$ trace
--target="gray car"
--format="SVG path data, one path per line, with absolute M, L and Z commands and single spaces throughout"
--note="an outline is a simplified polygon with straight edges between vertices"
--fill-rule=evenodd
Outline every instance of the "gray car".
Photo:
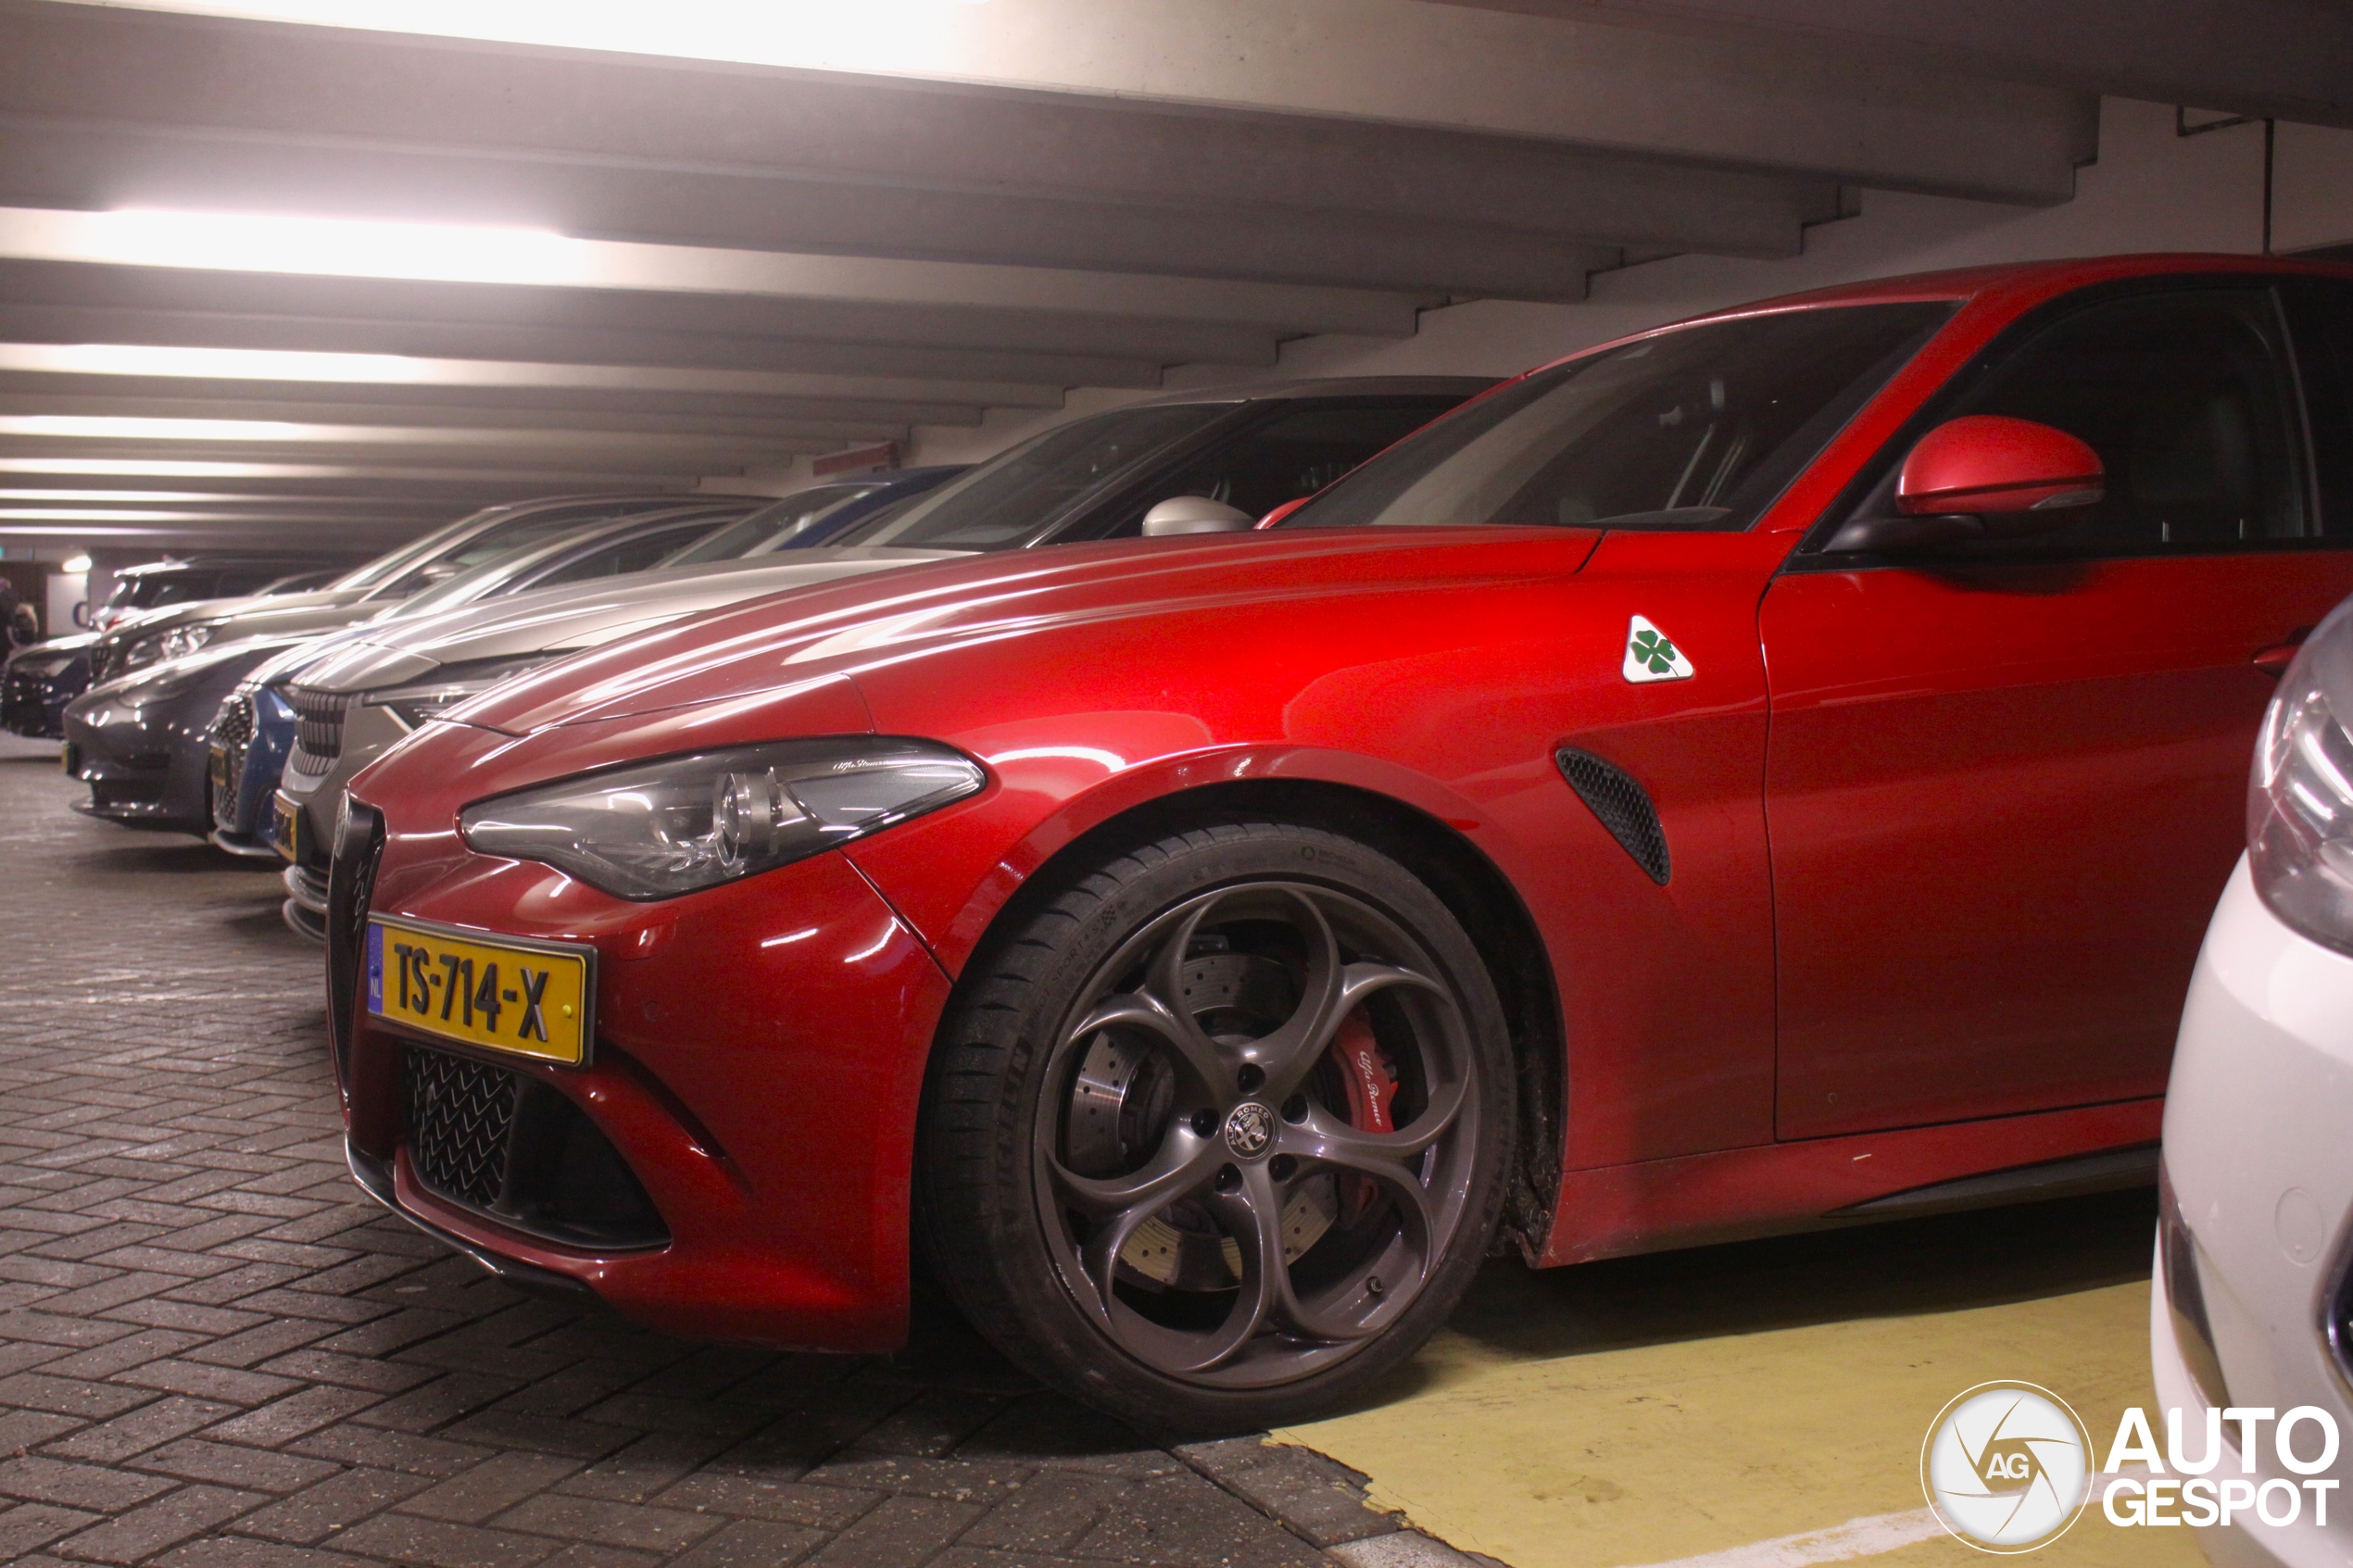
M 757 505 L 756 498 L 662 495 L 562 495 L 482 508 L 350 571 L 323 588 L 299 593 L 196 600 L 152 609 L 102 634 L 91 652 L 94 684 L 151 663 L 197 651 L 208 643 L 324 632 L 371 617 L 401 600 L 523 546 L 536 544 L 587 523 L 687 504 L 735 501 Z
M 580 594 L 528 594 L 456 616 L 351 632 L 315 654 L 279 659 L 222 713 L 238 735 L 256 734 L 266 704 L 289 705 L 296 728 L 274 806 L 281 851 L 288 855 L 286 920 L 297 932 L 323 937 L 328 850 L 346 782 L 391 745 L 441 710 L 544 661 L 673 621 L 779 591 L 951 555 L 1159 533 L 1252 527 L 1265 512 L 1304 495 L 1491 383 L 1465 378 L 1369 378 L 1168 396 L 1067 422 L 846 530 L 832 543 L 707 569 L 673 568 Z
M 507 548 L 425 592 L 384 601 L 362 597 L 332 607 L 308 607 L 293 613 L 243 612 L 216 623 L 220 633 L 113 674 L 65 708 L 65 767 L 92 788 L 77 809 L 130 825 L 206 834 L 210 830 L 210 728 L 221 704 L 244 676 L 273 654 L 360 618 L 397 618 L 503 595 L 541 584 L 570 582 L 635 569 L 685 548 L 761 503 L 747 496 L 686 504 L 674 497 L 654 511 L 564 513 L 534 543 L 517 542 L 510 531 Z M 192 637 L 204 624 L 187 621 L 165 635 L 167 640 Z M 464 549 L 442 553 L 444 562 L 469 553 Z

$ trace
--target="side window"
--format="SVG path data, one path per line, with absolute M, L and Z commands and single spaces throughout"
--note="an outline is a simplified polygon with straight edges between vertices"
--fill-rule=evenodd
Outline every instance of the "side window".
M 668 556 L 712 533 L 721 524 L 721 520 L 706 518 L 607 546 L 550 570 L 517 587 L 536 588 L 582 582 L 649 570 Z
M 1971 553 L 2162 553 L 2176 549 L 2227 549 L 2303 537 L 2313 532 L 2303 470 L 2301 427 L 2278 313 L 2268 289 L 2187 289 L 2118 300 L 2080 310 L 2049 326 L 1997 364 L 1947 417 L 1988 413 L 2035 420 L 2074 434 L 2096 450 L 2106 469 L 2106 499 L 2064 530 L 2033 539 L 1960 547 Z
M 1093 537 L 1139 536 L 1144 513 L 1160 501 L 1181 495 L 1199 495 L 1224 502 L 1255 517 L 1316 491 L 1452 408 L 1459 398 L 1405 400 L 1350 408 L 1306 408 L 1250 426 L 1151 485 L 1149 497 L 1133 497 L 1112 517 L 1107 527 L 1087 533 Z
M 2289 282 L 2283 291 L 2296 342 L 2322 514 L 2321 532 L 2341 539 L 2353 533 L 2353 287 L 2319 280 Z

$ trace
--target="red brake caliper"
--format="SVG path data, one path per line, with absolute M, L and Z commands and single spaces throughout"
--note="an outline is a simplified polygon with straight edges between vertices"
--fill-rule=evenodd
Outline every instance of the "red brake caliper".
M 1361 1008 L 1343 1020 L 1329 1051 L 1339 1068 L 1347 1097 L 1350 1123 L 1358 1129 L 1381 1135 L 1393 1131 L 1392 1106 L 1398 1077 L 1393 1061 L 1379 1045 Z M 1343 1186 L 1351 1194 L 1353 1213 L 1359 1216 L 1378 1198 L 1377 1184 L 1369 1177 L 1358 1177 Z

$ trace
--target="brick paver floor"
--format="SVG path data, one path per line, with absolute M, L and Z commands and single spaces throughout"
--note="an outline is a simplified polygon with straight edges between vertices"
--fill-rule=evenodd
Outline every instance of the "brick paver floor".
M 275 875 L 182 836 L 144 834 L 73 815 L 51 750 L 11 742 L 0 750 L 0 1562 L 167 1563 L 173 1568 L 324 1568 L 391 1562 L 476 1568 L 776 1565 L 980 1568 L 1116 1562 L 1205 1568 L 1329 1564 L 1318 1540 L 1350 1562 L 1406 1561 L 1421 1549 L 1304 1456 L 1241 1441 L 1174 1454 L 1026 1383 L 950 1318 L 927 1323 L 912 1350 L 889 1361 L 785 1355 L 696 1345 L 635 1330 L 609 1312 L 520 1296 L 364 1199 L 346 1172 L 323 1041 L 319 954 L 280 927 Z M 1289 1527 L 1246 1501 L 1305 1486 L 1313 1505 Z

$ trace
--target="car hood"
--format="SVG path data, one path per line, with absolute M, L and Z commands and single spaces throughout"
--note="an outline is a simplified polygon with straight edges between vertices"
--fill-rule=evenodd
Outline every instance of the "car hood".
M 301 640 L 279 636 L 243 638 L 213 642 L 195 653 L 150 665 L 94 686 L 77 699 L 69 711 L 86 711 L 96 707 L 140 707 L 179 696 L 209 676 L 242 673 Z
M 249 618 L 292 615 L 360 606 L 367 590 L 348 589 L 197 600 L 142 611 L 107 629 L 113 633 L 128 633 L 134 625 L 140 634 L 196 621 L 233 621 L 233 634 L 243 635 Z M 346 621 L 372 612 L 371 608 L 353 608 Z
M 929 675 L 950 682 L 958 646 L 1043 636 L 1082 623 L 1189 616 L 1219 607 L 1302 601 L 1334 596 L 1396 597 L 1400 616 L 1414 613 L 1406 598 L 1424 590 L 1576 573 L 1592 552 L 1599 532 L 1548 528 L 1448 527 L 1296 531 L 1126 541 L 990 554 L 922 566 L 886 578 L 809 588 L 619 641 L 504 684 L 448 714 L 451 719 L 514 734 L 799 689 L 827 674 L 857 675 L 862 667 L 930 660 Z
M 959 552 L 882 547 L 800 549 L 783 556 L 620 577 L 508 596 L 411 621 L 396 620 L 357 627 L 333 639 L 290 674 L 304 688 L 334 693 L 371 691 L 428 679 L 445 667 L 580 651 L 679 620 L 751 599 L 898 568 L 960 558 Z

